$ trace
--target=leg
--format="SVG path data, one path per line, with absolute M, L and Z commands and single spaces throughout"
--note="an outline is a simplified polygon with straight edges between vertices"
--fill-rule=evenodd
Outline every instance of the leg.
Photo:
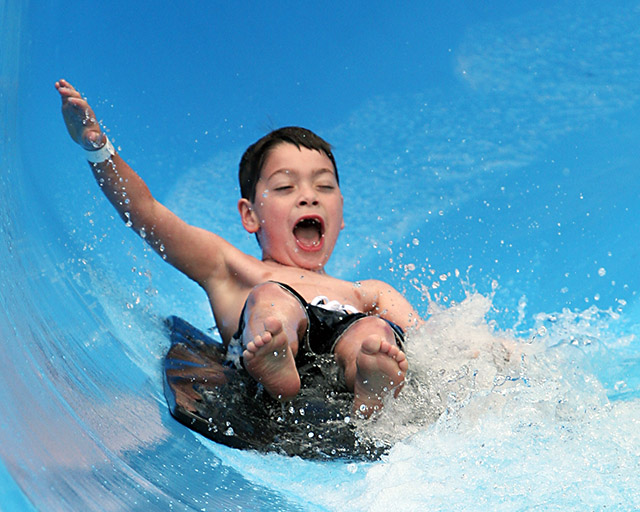
M 396 397 L 403 384 L 408 365 L 405 354 L 397 347 L 393 330 L 385 321 L 377 317 L 368 317 L 357 321 L 345 331 L 335 348 L 335 355 L 337 363 L 343 368 L 347 387 L 354 391 L 354 400 L 353 407 L 354 411 L 367 417 L 380 408 L 386 395 L 393 392 Z
M 300 380 L 294 358 L 297 353 L 300 338 L 306 330 L 307 322 L 305 311 L 297 298 L 276 283 L 268 282 L 255 287 L 248 297 L 244 315 L 245 326 L 242 337 L 242 343 L 245 348 L 243 355 L 244 366 L 249 374 L 257 381 L 261 383 L 272 397 L 283 401 L 293 398 L 300 390 Z

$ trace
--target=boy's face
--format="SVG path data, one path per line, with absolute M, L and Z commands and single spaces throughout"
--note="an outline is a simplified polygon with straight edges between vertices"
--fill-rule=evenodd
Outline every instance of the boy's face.
M 323 152 L 296 146 L 288 143 L 282 143 L 272 148 L 265 161 L 256 188 L 256 196 L 253 203 L 241 198 L 239 204 L 243 225 L 248 232 L 257 233 L 263 253 L 263 261 L 275 261 L 282 264 L 317 271 L 321 271 L 331 255 L 340 231 L 344 227 L 343 216 L 343 201 L 332 162 Z

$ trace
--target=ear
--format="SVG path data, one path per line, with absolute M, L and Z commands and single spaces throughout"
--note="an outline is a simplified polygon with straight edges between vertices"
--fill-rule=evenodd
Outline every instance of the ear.
M 345 227 L 344 214 L 344 198 L 341 193 L 341 205 L 343 213 L 343 216 L 341 224 L 341 229 L 342 231 Z
M 243 226 L 247 232 L 251 233 L 255 233 L 259 230 L 260 226 L 259 220 L 254 210 L 253 211 L 252 203 L 246 199 L 243 198 L 238 201 L 238 208 Z

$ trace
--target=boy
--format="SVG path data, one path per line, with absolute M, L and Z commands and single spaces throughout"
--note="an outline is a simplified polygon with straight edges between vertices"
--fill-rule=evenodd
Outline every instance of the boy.
M 310 131 L 292 127 L 276 130 L 249 147 L 241 159 L 240 170 L 241 197 L 238 208 L 244 229 L 257 236 L 262 252 L 261 260 L 243 253 L 216 234 L 187 224 L 154 199 L 143 181 L 114 150 L 97 122 L 90 106 L 67 81 L 61 80 L 55 84 L 62 100 L 63 117 L 72 139 L 84 148 L 95 177 L 106 196 L 126 222 L 172 265 L 198 283 L 207 293 L 220 334 L 230 354 L 236 353 L 247 372 L 274 398 L 284 401 L 295 397 L 301 387 L 296 362 L 309 353 L 330 352 L 343 372 L 346 385 L 354 393 L 353 410 L 366 417 L 381 407 L 384 397 L 391 392 L 395 397 L 403 385 L 408 363 L 401 349 L 402 332 L 417 326 L 422 321 L 407 301 L 389 285 L 373 280 L 351 283 L 330 277 L 323 271 L 343 226 L 343 198 L 339 188 L 337 170 L 330 146 Z

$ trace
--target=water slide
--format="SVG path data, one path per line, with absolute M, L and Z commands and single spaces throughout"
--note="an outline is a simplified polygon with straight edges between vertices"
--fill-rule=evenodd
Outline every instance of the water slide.
M 396 6 L 366 3 L 285 3 L 277 7 L 207 4 L 172 6 L 153 2 L 97 4 L 0 0 L 0 339 L 3 349 L 0 381 L 0 511 L 61 510 L 306 510 L 632 510 L 640 508 L 640 387 L 638 235 L 640 208 L 640 44 L 639 2 L 498 2 L 482 8 L 474 2 Z M 295 124 L 311 127 L 334 145 L 345 202 L 346 225 L 328 271 L 344 279 L 380 278 L 402 290 L 428 322 L 406 342 L 411 367 L 404 391 L 376 420 L 360 426 L 362 435 L 392 445 L 381 460 L 312 460 L 229 448 L 195 433 L 170 416 L 163 389 L 163 361 L 170 344 L 164 319 L 176 314 L 216 337 L 210 309 L 201 290 L 162 261 L 117 218 L 93 180 L 84 158 L 65 133 L 54 81 L 64 76 L 87 95 L 115 145 L 166 205 L 190 222 L 220 233 L 247 252 L 258 255 L 255 241 L 242 230 L 235 211 L 237 162 L 244 148 L 272 127 Z

